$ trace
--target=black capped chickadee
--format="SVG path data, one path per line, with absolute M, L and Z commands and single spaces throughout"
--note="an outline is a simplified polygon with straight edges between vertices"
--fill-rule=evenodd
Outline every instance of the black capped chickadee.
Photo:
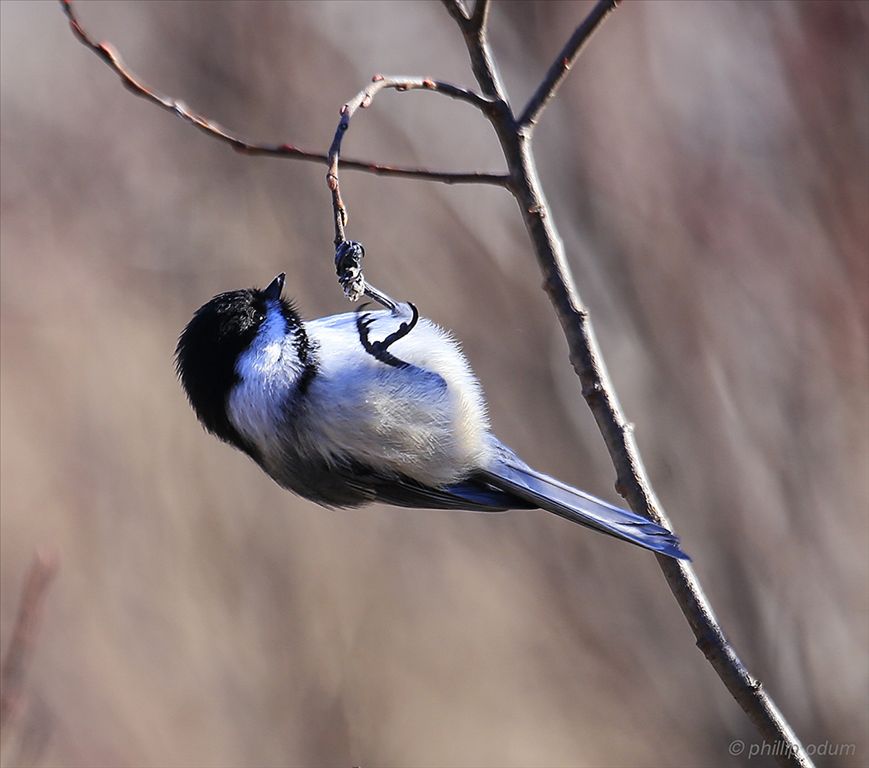
M 674 558 L 687 559 L 674 535 L 665 528 L 532 469 L 491 433 L 482 389 L 458 344 L 449 334 L 411 309 L 413 318 L 397 327 L 399 319 L 393 311 L 355 312 L 303 322 L 292 303 L 281 297 L 285 274 L 278 275 L 265 290 L 251 289 L 220 293 L 200 308 L 181 334 L 176 350 L 177 370 L 182 385 L 200 421 L 208 431 L 247 454 L 280 485 L 326 507 L 351 507 L 374 501 L 407 507 L 492 511 L 541 508 L 572 521 Z

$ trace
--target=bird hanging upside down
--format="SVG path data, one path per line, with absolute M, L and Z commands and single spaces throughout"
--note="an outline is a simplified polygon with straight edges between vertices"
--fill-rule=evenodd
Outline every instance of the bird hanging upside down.
M 200 308 L 182 333 L 176 349 L 178 376 L 197 416 L 208 431 L 252 457 L 280 486 L 327 507 L 351 507 L 375 501 L 407 507 L 490 511 L 541 508 L 572 521 L 673 558 L 688 559 L 675 536 L 665 528 L 532 469 L 491 433 L 482 389 L 459 346 L 443 329 L 416 313 L 396 330 L 396 314 L 388 311 L 343 314 L 304 322 L 290 302 L 281 297 L 285 274 L 278 275 L 265 290 L 249 289 L 220 293 Z

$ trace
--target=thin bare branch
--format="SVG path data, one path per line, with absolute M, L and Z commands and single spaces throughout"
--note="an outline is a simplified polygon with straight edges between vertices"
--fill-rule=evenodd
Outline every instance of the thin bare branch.
M 469 103 L 488 115 L 496 108 L 495 102 L 472 91 L 448 83 L 427 78 L 389 77 L 377 74 L 373 77 L 371 83 L 341 108 L 339 122 L 328 154 L 329 164 L 326 179 L 332 198 L 333 207 L 334 241 L 336 249 L 346 242 L 345 229 L 348 218 L 347 208 L 340 193 L 339 168 L 340 151 L 343 139 L 350 126 L 350 121 L 357 110 L 367 108 L 380 91 L 391 89 L 401 92 L 420 89 L 443 94 L 452 98 Z M 360 271 L 358 278 L 365 294 L 387 307 L 394 310 L 397 304 L 385 294 L 369 284 L 365 283 Z M 500 177 L 502 186 L 508 187 L 511 179 L 507 174 Z
M 346 240 L 344 230 L 348 216 L 346 207 L 341 197 L 338 173 L 338 166 L 343 138 L 350 126 L 350 121 L 357 110 L 367 108 L 379 92 L 390 88 L 401 92 L 420 89 L 442 93 L 452 98 L 464 101 L 475 106 L 485 113 L 490 112 L 494 102 L 469 90 L 447 83 L 427 78 L 387 77 L 378 74 L 373 77 L 371 83 L 343 106 L 340 111 L 340 119 L 328 153 L 328 170 L 326 176 L 328 186 L 332 194 L 333 204 L 336 247 Z
M 521 170 L 514 189 L 544 277 L 544 287 L 561 323 L 569 348 L 570 360 L 582 384 L 582 391 L 606 444 L 617 473 L 616 489 L 634 511 L 675 532 L 674 528 L 651 487 L 630 426 L 622 411 L 599 348 L 588 313 L 579 296 L 564 254 L 563 244 L 554 225 L 537 176 L 527 142 L 519 151 Z M 659 556 L 658 561 L 673 594 L 695 635 L 696 643 L 736 701 L 746 713 L 766 741 L 784 745 L 775 757 L 781 766 L 808 768 L 812 763 L 796 735 L 760 682 L 751 676 L 726 637 L 713 612 L 704 590 L 691 564 Z
M 545 107 L 554 96 L 575 61 L 592 35 L 599 27 L 608 14 L 616 7 L 620 0 L 599 0 L 585 19 L 576 29 L 554 61 L 543 80 L 535 91 L 518 121 L 521 127 L 531 127 L 535 125 Z
M 473 72 L 482 91 L 485 95 L 495 99 L 504 114 L 509 114 L 511 122 L 514 119 L 510 111 L 506 88 L 501 80 L 493 59 L 491 49 L 487 41 L 485 24 L 475 25 L 461 4 L 454 0 L 441 0 L 449 14 L 456 22 L 463 36 L 470 55 Z M 485 16 L 486 9 L 484 5 L 480 12 Z
M 48 589 L 57 571 L 58 559 L 54 553 L 36 553 L 30 565 L 21 591 L 18 613 L 6 653 L 0 666 L 0 729 L 5 727 L 19 707 L 23 697 L 24 685 L 27 669 L 34 650 L 41 615 Z
M 289 143 L 262 143 L 249 141 L 192 110 L 180 100 L 162 94 L 144 83 L 126 66 L 117 50 L 108 43 L 96 42 L 83 27 L 77 16 L 71 0 L 59 0 L 69 20 L 72 31 L 80 42 L 95 53 L 107 66 L 119 76 L 124 86 L 134 94 L 177 116 L 206 134 L 228 144 L 237 152 L 249 155 L 285 158 L 328 164 L 330 159 L 327 153 L 306 150 Z M 387 177 L 410 178 L 453 184 L 475 183 L 504 186 L 509 178 L 504 174 L 480 172 L 446 172 L 417 167 L 387 165 L 365 160 L 347 158 L 342 160 L 343 167 Z

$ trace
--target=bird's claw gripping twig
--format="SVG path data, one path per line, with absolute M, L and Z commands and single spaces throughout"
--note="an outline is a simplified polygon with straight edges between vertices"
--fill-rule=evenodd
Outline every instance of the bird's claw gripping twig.
M 360 242 L 344 240 L 336 247 L 335 262 L 337 275 L 347 297 L 354 301 L 364 294 L 369 296 L 391 311 L 394 316 L 399 316 L 402 309 L 401 305 L 365 282 L 361 265 L 365 252 Z M 362 305 L 357 311 L 356 323 L 360 341 L 366 352 L 385 364 L 398 368 L 408 367 L 408 363 L 392 355 L 387 349 L 393 344 L 410 333 L 418 322 L 419 314 L 415 305 L 408 302 L 411 312 L 411 319 L 400 324 L 397 330 L 381 341 L 372 342 L 369 337 L 369 329 L 376 319 L 372 313 L 363 312 L 367 305 Z
M 400 314 L 400 304 L 372 285 L 366 282 L 362 269 L 362 260 L 365 254 L 363 245 L 356 241 L 345 240 L 337 245 L 335 255 L 335 263 L 338 280 L 344 291 L 346 297 L 352 301 L 356 301 L 364 294 L 373 299 L 396 315 Z
M 358 242 L 345 240 L 336 247 L 335 256 L 335 263 L 338 279 L 348 299 L 354 301 L 361 297 L 366 287 L 361 265 L 364 254 L 364 247 Z
M 361 344 L 366 352 L 385 364 L 398 368 L 407 368 L 410 364 L 392 355 L 388 350 L 390 346 L 410 333 L 418 322 L 419 314 L 414 303 L 408 302 L 412 314 L 409 322 L 402 322 L 398 329 L 381 341 L 371 342 L 369 338 L 369 329 L 376 319 L 371 313 L 364 312 L 366 305 L 362 305 L 357 312 L 356 324 Z

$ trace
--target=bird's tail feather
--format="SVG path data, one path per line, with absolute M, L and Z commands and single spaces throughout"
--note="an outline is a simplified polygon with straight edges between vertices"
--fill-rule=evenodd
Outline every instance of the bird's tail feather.
M 505 447 L 503 453 L 483 475 L 488 483 L 566 519 L 676 559 L 691 560 L 680 548 L 678 538 L 667 529 L 629 511 L 621 509 L 582 491 L 571 487 L 529 467 Z

